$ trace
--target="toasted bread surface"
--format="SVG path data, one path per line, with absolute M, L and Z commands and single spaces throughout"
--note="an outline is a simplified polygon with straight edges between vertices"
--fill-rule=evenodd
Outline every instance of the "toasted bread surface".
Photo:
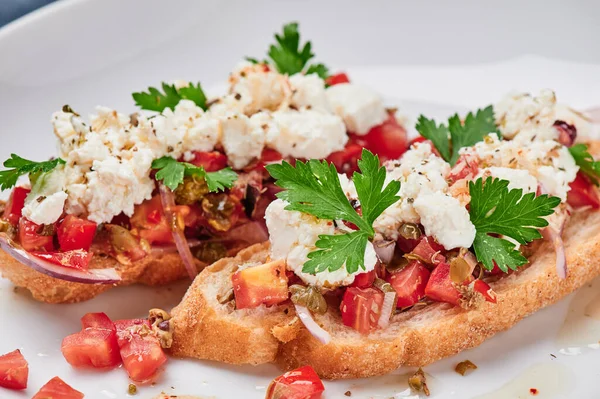
M 316 340 L 304 327 L 298 328 L 293 308 L 288 305 L 253 311 L 231 309 L 216 300 L 217 292 L 231 287 L 231 274 L 239 267 L 267 260 L 267 245 L 256 245 L 244 251 L 234 258 L 224 259 L 207 268 L 198 276 L 181 303 L 173 311 L 173 320 L 175 328 L 173 354 L 238 364 L 256 364 L 275 361 L 285 369 L 291 369 L 308 364 L 314 367 L 320 376 L 327 379 L 358 378 L 384 374 L 403 366 L 423 366 L 478 345 L 498 332 L 508 329 L 525 317 L 542 308 L 556 302 L 600 274 L 600 212 L 576 212 L 571 218 L 565 230 L 564 238 L 569 268 L 568 277 L 563 280 L 557 277 L 554 250 L 549 243 L 543 243 L 531 258 L 529 267 L 489 283 L 497 294 L 497 304 L 485 303 L 476 309 L 466 310 L 439 303 L 394 315 L 389 327 L 364 336 L 341 323 L 339 312 L 331 311 L 322 316 L 315 316 L 316 321 L 332 335 L 331 343 L 325 345 Z

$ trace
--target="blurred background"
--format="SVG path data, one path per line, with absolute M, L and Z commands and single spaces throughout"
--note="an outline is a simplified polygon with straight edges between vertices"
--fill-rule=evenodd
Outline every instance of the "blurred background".
M 0 0 L 0 27 L 21 16 L 40 7 L 53 2 L 57 0 Z

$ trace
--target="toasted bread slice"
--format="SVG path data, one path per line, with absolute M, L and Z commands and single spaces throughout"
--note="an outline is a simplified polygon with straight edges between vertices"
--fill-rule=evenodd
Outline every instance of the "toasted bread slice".
M 88 300 L 115 286 L 108 284 L 87 284 L 70 282 L 45 275 L 20 263 L 5 252 L 0 249 L 0 271 L 3 277 L 9 279 L 14 285 L 27 289 L 37 301 L 49 303 L 72 303 Z M 116 268 L 123 280 L 117 285 L 129 285 L 137 283 L 149 285 L 163 285 L 187 277 L 187 273 L 180 257 L 176 251 L 168 253 L 152 253 L 141 260 L 128 265 L 122 265 L 112 258 L 105 256 L 94 256 L 90 264 L 90 269 Z M 197 260 L 198 271 L 206 265 Z
M 312 365 L 322 378 L 333 379 L 368 377 L 387 373 L 401 366 L 423 366 L 478 345 L 498 332 L 509 328 L 537 310 L 556 302 L 600 274 L 600 212 L 578 212 L 572 216 L 564 233 L 569 269 L 568 277 L 562 281 L 556 275 L 554 250 L 549 243 L 543 243 L 531 259 L 529 267 L 489 283 L 497 294 L 497 304 L 486 303 L 474 310 L 466 310 L 439 303 L 394 315 L 389 327 L 364 336 L 341 323 L 339 312 L 333 310 L 322 316 L 314 316 L 318 323 L 332 335 L 331 343 L 325 345 L 316 340 L 298 321 L 293 308 L 289 305 L 259 308 L 255 310 L 234 310 L 229 306 L 218 303 L 217 295 L 232 288 L 231 275 L 240 266 L 267 261 L 267 245 L 256 245 L 242 252 L 235 258 L 223 259 L 207 268 L 198 276 L 180 304 L 173 310 L 174 340 L 172 351 L 173 355 L 221 361 L 236 364 L 257 364 L 276 361 L 285 369 L 292 369 L 302 365 Z

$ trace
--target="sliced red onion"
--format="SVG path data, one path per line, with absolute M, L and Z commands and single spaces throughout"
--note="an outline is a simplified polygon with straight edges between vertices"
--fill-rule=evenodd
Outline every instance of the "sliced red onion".
M 316 323 L 310 311 L 305 307 L 295 304 L 296 313 L 304 325 L 311 334 L 318 340 L 323 344 L 327 344 L 331 341 L 331 337 L 329 333 Z
M 393 257 L 396 243 L 395 241 L 381 240 L 373 243 L 374 248 L 381 262 L 388 264 L 390 263 Z
M 113 268 L 107 269 L 93 269 L 85 271 L 52 264 L 30 254 L 26 251 L 15 244 L 3 234 L 0 234 L 0 247 L 9 255 L 24 265 L 29 267 L 39 272 L 55 278 L 67 281 L 88 284 L 114 284 L 120 282 L 121 278 L 117 271 Z
M 194 279 L 198 273 L 193 256 L 191 252 L 186 238 L 183 229 L 178 225 L 177 216 L 174 211 L 175 203 L 175 199 L 172 191 L 163 184 L 159 182 L 159 191 L 162 205 L 168 222 L 171 227 L 174 242 L 178 252 L 191 279 Z
M 242 241 L 251 244 L 266 242 L 269 238 L 265 223 L 257 221 L 251 221 L 235 227 L 219 237 L 220 240 L 227 241 Z
M 395 304 L 396 294 L 395 292 L 386 292 L 384 295 L 384 300 L 382 305 L 382 309 L 378 323 L 378 325 L 381 329 L 388 327 L 392 313 L 395 307 L 394 304 Z
M 173 244 L 168 244 L 162 245 L 154 244 L 153 246 L 152 244 L 151 252 L 154 254 L 158 254 L 171 253 L 178 252 L 177 247 Z M 203 241 L 196 239 L 189 239 L 188 237 L 187 242 L 189 247 L 192 248 L 200 244 Z

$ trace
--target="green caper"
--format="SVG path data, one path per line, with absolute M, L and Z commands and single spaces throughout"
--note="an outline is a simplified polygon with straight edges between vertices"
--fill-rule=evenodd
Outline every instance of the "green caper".
M 324 297 L 317 288 L 311 286 L 293 285 L 289 287 L 291 294 L 291 299 L 293 303 L 307 308 L 312 312 L 319 314 L 324 314 L 327 310 L 327 303 Z
M 420 367 L 408 380 L 408 384 L 411 389 L 416 392 L 423 392 L 426 396 L 430 396 L 430 392 L 427 386 L 425 374 Z
M 374 287 L 385 293 L 396 293 L 396 292 L 392 285 L 386 281 L 382 279 L 378 278 L 376 278 L 374 282 Z M 397 303 L 397 295 L 396 295 L 392 309 L 396 309 Z
M 411 240 L 416 240 L 420 238 L 421 236 L 421 231 L 418 226 L 417 224 L 413 223 L 403 223 L 398 230 L 399 233 L 403 238 Z
M 213 193 L 205 195 L 202 201 L 202 208 L 205 216 L 210 226 L 217 231 L 228 231 L 231 227 L 231 222 L 230 217 L 235 209 L 235 204 L 227 194 L 223 193 Z
M 465 259 L 461 255 L 453 258 L 450 262 L 450 277 L 453 282 L 457 284 L 461 284 L 471 275 L 472 271 L 471 267 Z
M 207 264 L 211 264 L 224 257 L 227 255 L 227 249 L 222 243 L 218 242 L 203 242 L 193 251 L 193 255 L 198 259 Z
M 455 371 L 463 376 L 467 373 L 468 370 L 473 370 L 477 369 L 477 367 L 474 363 L 469 360 L 465 360 L 457 364 L 456 368 L 455 366 Z
M 128 394 L 131 395 L 136 395 L 137 393 L 137 386 L 135 384 L 131 384 L 131 382 L 128 387 Z
M 385 265 L 386 269 L 389 271 L 395 271 L 403 269 L 409 264 L 409 258 L 408 260 L 405 254 L 405 257 L 394 257 L 391 262 Z
M 184 178 L 183 183 L 179 185 L 174 192 L 175 196 L 175 202 L 180 205 L 191 205 L 201 200 L 209 191 L 208 187 L 204 178 L 197 176 L 189 176 Z
M 115 251 L 120 252 L 127 252 L 133 250 L 138 247 L 138 242 L 129 230 L 120 226 L 116 225 L 105 225 L 105 227 L 109 233 L 109 240 Z
M 6 222 L 8 221 L 0 220 L 0 232 L 7 232 L 10 226 L 10 223 Z

